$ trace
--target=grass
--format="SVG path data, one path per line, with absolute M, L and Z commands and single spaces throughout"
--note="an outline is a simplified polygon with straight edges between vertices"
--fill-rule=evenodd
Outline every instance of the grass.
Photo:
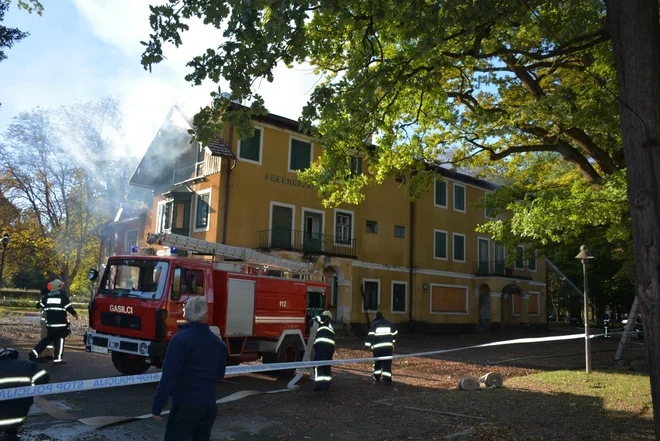
M 507 387 L 526 389 L 549 394 L 569 394 L 586 398 L 598 398 L 601 402 L 604 410 L 614 412 L 628 412 L 652 418 L 652 403 L 649 376 L 632 372 L 602 371 L 595 371 L 590 374 L 582 371 L 573 371 L 563 370 L 547 372 L 509 379 L 506 383 Z
M 37 310 L 34 306 L 34 302 L 27 306 L 7 305 L 0 301 L 0 315 L 6 315 L 10 316 L 21 317 L 27 314 L 36 315 L 40 314 L 40 310 Z M 88 317 L 88 310 L 85 304 L 73 304 L 74 307 L 79 316 Z

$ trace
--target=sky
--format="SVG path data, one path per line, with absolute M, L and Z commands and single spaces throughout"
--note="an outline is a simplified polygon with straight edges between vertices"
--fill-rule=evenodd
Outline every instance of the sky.
M 13 1 L 3 24 L 9 27 L 16 27 L 31 34 L 6 52 L 9 57 L 0 64 L 0 133 L 4 132 L 13 116 L 37 107 L 54 108 L 77 101 L 86 101 L 109 95 L 120 98 L 122 103 L 124 148 L 132 155 L 139 157 L 143 154 L 172 105 L 177 104 L 192 116 L 201 107 L 210 103 L 209 92 L 218 87 L 210 82 L 194 87 L 183 78 L 191 70 L 184 64 L 210 47 L 217 47 L 221 41 L 221 31 L 197 21 L 189 22 L 191 30 L 183 34 L 183 45 L 178 48 L 171 46 L 165 48 L 166 60 L 154 66 L 151 73 L 143 69 L 140 61 L 143 48 L 139 41 L 146 41 L 151 30 L 149 23 L 149 4 L 159 4 L 163 1 L 135 0 L 59 0 L 55 2 L 43 2 L 45 8 L 42 16 L 18 9 Z M 308 64 L 289 69 L 280 65 L 275 71 L 275 80 L 272 84 L 264 80 L 256 84 L 255 89 L 264 96 L 266 106 L 270 112 L 293 119 L 298 118 L 318 79 Z

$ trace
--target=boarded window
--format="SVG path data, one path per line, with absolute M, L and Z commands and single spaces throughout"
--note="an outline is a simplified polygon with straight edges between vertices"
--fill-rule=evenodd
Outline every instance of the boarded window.
M 436 179 L 435 186 L 435 204 L 443 207 L 447 207 L 447 181 L 437 181 Z
M 259 162 L 261 161 L 261 129 L 255 128 L 253 136 L 247 139 L 240 141 L 239 154 L 239 158 L 245 159 L 250 161 Z
M 540 295 L 537 293 L 530 293 L 529 296 L 529 314 L 532 315 L 538 315 L 540 314 L 539 307 L 539 299 Z
M 364 281 L 364 311 L 374 311 L 378 310 L 378 303 L 379 281 Z
M 447 232 L 435 231 L 435 236 L 434 241 L 435 239 L 434 254 L 435 258 L 443 259 L 447 259 Z
M 512 308 L 512 313 L 516 315 L 519 315 L 521 309 L 520 304 L 521 298 L 520 300 L 520 295 L 515 294 L 517 295 L 512 294 L 511 296 Z
M 392 286 L 392 312 L 399 312 L 403 313 L 406 312 L 406 291 L 407 285 L 404 283 L 400 283 L 394 282 Z
M 453 287 L 432 285 L 431 290 L 431 312 L 436 313 L 468 313 L 467 296 L 467 288 L 463 287 Z
M 311 165 L 311 144 L 307 142 L 302 141 L 295 139 L 291 139 L 290 162 L 289 166 L 290 170 L 303 170 L 309 168 Z

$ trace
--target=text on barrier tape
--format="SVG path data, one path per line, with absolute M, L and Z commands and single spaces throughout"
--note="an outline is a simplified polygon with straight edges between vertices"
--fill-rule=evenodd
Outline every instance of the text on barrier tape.
M 303 369 L 318 366 L 372 362 L 379 360 L 389 360 L 405 358 L 421 357 L 472 349 L 507 345 L 536 343 L 584 338 L 585 334 L 573 334 L 565 336 L 551 337 L 526 338 L 494 342 L 464 347 L 408 354 L 366 358 L 329 360 L 323 361 L 305 361 L 299 362 L 230 366 L 226 368 L 226 375 L 234 375 L 292 369 Z M 7 389 L 0 389 L 0 401 L 22 398 L 57 394 L 151 383 L 160 382 L 162 372 L 151 373 L 129 376 L 122 376 L 64 382 Z M 598 334 L 589 336 L 595 338 L 606 334 Z M 609 335 L 615 334 L 610 331 Z

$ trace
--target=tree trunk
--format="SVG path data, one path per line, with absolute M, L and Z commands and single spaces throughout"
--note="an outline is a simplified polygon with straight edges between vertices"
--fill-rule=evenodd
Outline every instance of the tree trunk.
M 642 310 L 645 336 L 644 337 L 650 372 L 651 390 L 653 402 L 656 440 L 660 440 L 660 311 L 658 305 L 660 274 L 660 196 L 658 185 L 660 181 L 660 151 L 657 143 L 660 138 L 660 82 L 657 77 L 660 70 L 660 27 L 657 0 L 607 0 L 608 25 L 612 37 L 617 73 L 620 103 L 621 122 L 627 171 L 628 193 L 633 231 L 636 291 Z

